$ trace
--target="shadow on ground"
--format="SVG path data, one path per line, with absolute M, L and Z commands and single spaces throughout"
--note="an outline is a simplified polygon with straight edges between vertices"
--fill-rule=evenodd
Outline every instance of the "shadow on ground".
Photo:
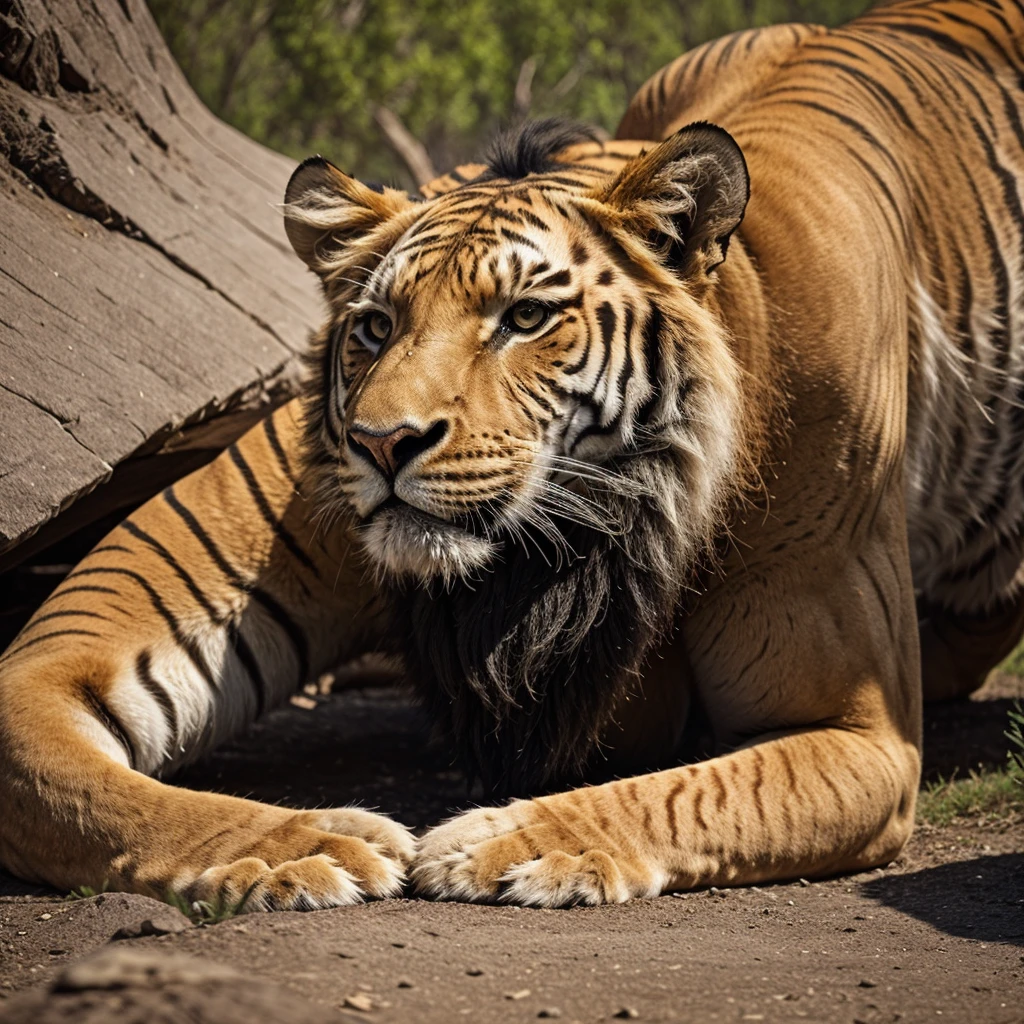
M 920 871 L 868 880 L 862 887 L 862 893 L 889 907 L 919 919 L 950 935 L 987 942 L 1008 943 L 1024 947 L 1024 853 L 1006 853 L 933 866 Z

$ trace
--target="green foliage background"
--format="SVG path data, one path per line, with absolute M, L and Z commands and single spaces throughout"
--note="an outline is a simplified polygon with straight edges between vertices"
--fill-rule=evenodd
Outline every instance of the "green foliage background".
M 566 114 L 613 131 L 632 94 L 652 72 L 692 46 L 737 29 L 786 21 L 810 21 L 834 25 L 849 19 L 869 5 L 866 0 L 312 0 L 148 0 L 169 46 L 198 94 L 216 114 L 264 144 L 299 158 L 320 151 L 352 174 L 411 186 L 408 170 L 386 141 L 373 115 L 378 104 L 392 111 L 425 146 L 439 171 L 477 155 L 496 129 L 525 115 Z M 527 78 L 534 66 L 528 105 L 516 102 L 516 82 Z

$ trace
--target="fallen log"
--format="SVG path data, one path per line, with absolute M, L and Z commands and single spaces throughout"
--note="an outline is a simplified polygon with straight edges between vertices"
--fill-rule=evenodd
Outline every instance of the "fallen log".
M 113 510 L 130 507 L 210 458 L 297 388 L 298 354 L 319 311 L 312 281 L 288 247 L 277 208 L 293 164 L 214 118 L 193 93 L 176 65 L 142 0 L 0 0 L 0 572 Z

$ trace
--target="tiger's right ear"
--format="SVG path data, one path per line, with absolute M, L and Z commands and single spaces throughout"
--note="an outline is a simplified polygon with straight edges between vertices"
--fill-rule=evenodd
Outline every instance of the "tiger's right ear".
M 392 218 L 415 207 L 416 201 L 400 190 L 384 187 L 377 190 L 347 175 L 322 157 L 314 156 L 301 163 L 292 175 L 286 188 L 284 210 L 286 232 L 293 249 L 308 267 L 322 277 L 336 268 L 342 252 Z

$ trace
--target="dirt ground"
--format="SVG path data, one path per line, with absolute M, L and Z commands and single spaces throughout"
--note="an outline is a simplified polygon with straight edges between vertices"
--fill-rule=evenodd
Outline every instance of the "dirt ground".
M 622 1019 L 673 1022 L 733 1021 L 908 1022 L 941 1020 L 981 1024 L 1024 1022 L 1024 818 L 919 829 L 900 860 L 884 870 L 823 882 L 692 893 L 610 907 L 550 911 L 395 900 L 308 914 L 251 915 L 210 926 L 193 926 L 176 911 L 143 897 L 110 894 L 71 902 L 0 876 L 0 1004 L 0 1021 L 306 1021 L 360 1019 L 382 1022 L 525 1021 L 548 1018 L 585 1022 Z M 317 697 L 270 716 L 246 737 L 178 777 L 182 783 L 301 806 L 358 802 L 377 807 L 420 829 L 473 802 L 459 777 L 429 743 L 421 716 L 399 691 L 377 686 Z M 978 700 L 930 708 L 926 722 L 926 777 L 1003 760 L 1007 709 L 1020 681 L 996 680 Z

